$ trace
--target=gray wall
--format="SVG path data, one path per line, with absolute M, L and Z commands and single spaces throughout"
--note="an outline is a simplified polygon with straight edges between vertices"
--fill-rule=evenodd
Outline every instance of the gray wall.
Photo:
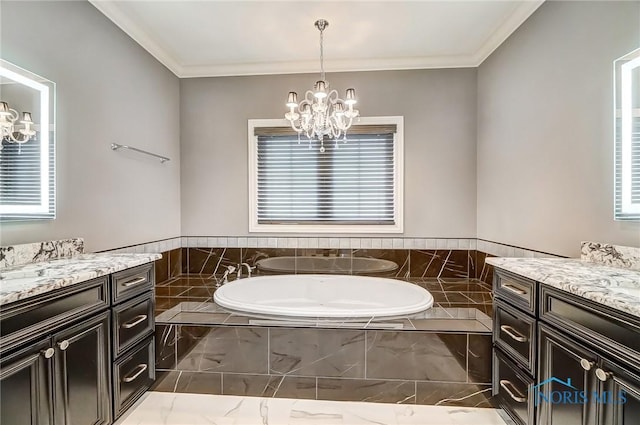
M 476 237 L 476 69 L 444 69 L 435 70 L 341 73 L 328 73 L 327 80 L 342 93 L 347 87 L 355 87 L 359 98 L 359 108 L 363 116 L 403 115 L 405 120 L 405 237 Z M 247 120 L 259 118 L 283 118 L 286 95 L 291 89 L 303 94 L 318 78 L 318 74 L 203 78 L 181 80 L 181 157 L 182 235 L 248 235 L 248 179 Z
M 478 237 L 490 240 L 553 253 L 572 256 L 578 255 L 580 240 L 590 240 L 635 246 L 640 246 L 640 223 L 615 222 L 613 218 L 612 61 L 637 47 L 640 40 L 640 2 L 546 2 L 496 51 L 478 69 Z
M 0 244 L 4 245 L 79 236 L 85 238 L 87 250 L 101 250 L 156 240 L 180 235 L 179 80 L 136 43 L 86 1 L 24 2 L 1 1 L 1 57 L 57 83 L 57 218 L 52 221 L 0 223 Z M 171 157 L 172 161 L 165 164 L 129 153 L 112 152 L 108 146 L 113 142 L 128 144 Z

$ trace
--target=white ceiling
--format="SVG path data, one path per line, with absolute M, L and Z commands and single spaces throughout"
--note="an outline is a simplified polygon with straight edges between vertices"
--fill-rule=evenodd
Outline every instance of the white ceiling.
M 313 72 L 319 71 L 319 32 L 312 24 L 319 18 L 327 19 L 331 25 L 325 30 L 325 67 L 327 72 L 427 68 L 474 67 L 480 64 L 541 5 L 544 0 L 512 1 L 337 1 L 306 0 L 290 1 L 237 1 L 90 0 L 92 4 L 179 77 L 271 74 Z

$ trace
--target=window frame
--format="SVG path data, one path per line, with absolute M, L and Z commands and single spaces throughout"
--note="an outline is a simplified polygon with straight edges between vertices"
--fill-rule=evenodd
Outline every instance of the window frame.
M 257 190 L 258 186 L 257 179 L 257 144 L 258 138 L 255 134 L 255 128 L 266 127 L 289 127 L 289 122 L 284 119 L 248 119 L 248 179 L 249 211 L 249 233 L 316 233 L 383 234 L 396 234 L 404 232 L 404 141 L 403 130 L 404 116 L 380 116 L 378 117 L 360 117 L 356 125 L 376 125 L 395 124 L 397 128 L 394 138 L 394 224 L 268 224 L 258 223 L 257 208 Z

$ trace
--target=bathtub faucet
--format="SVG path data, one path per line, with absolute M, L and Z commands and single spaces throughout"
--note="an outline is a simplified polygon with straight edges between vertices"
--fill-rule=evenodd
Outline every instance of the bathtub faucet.
M 255 266 L 253 267 L 251 267 L 248 263 L 244 262 L 240 264 L 238 264 L 237 277 L 237 279 L 240 279 L 242 276 L 242 271 L 243 267 L 246 267 L 247 271 L 247 277 L 251 277 L 252 272 L 255 268 Z
M 217 281 L 215 285 L 216 288 L 228 283 L 228 275 L 233 272 L 236 271 L 236 267 L 234 266 L 229 265 L 225 271 L 221 279 L 221 282 Z

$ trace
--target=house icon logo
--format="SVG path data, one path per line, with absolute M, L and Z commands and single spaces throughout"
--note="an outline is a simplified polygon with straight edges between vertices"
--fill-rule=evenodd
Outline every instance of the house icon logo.
M 543 403 L 558 404 L 578 404 L 582 405 L 591 403 L 606 404 L 625 404 L 627 400 L 626 396 L 626 392 L 622 390 L 615 393 L 611 391 L 599 391 L 597 390 L 590 392 L 580 389 L 573 384 L 571 378 L 562 379 L 553 376 L 531 387 L 531 391 L 534 395 L 534 405 L 537 406 Z
M 579 390 L 574 386 L 573 386 L 571 382 L 571 378 L 567 378 L 566 382 L 554 376 L 552 376 L 552 377 L 532 387 L 535 390 L 548 384 L 554 382 L 556 382 L 569 388 L 576 390 Z

